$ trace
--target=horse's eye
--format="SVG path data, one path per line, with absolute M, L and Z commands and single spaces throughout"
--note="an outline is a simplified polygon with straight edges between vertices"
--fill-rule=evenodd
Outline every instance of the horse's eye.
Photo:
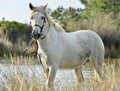
M 44 20 L 45 19 L 42 15 L 41 19 Z

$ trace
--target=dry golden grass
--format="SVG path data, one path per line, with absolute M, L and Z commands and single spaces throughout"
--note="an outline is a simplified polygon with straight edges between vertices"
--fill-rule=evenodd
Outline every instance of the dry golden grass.
M 15 72 L 11 74 L 8 74 L 11 72 L 11 68 L 9 71 L 3 72 L 4 76 L 6 79 L 6 84 L 5 82 L 2 88 L 2 91 L 47 91 L 46 88 L 46 84 L 45 86 L 46 79 L 45 81 L 41 78 L 41 74 L 39 77 L 36 77 L 35 72 L 36 71 L 30 68 L 35 65 L 34 61 L 35 59 L 27 57 L 25 58 L 21 57 L 17 57 L 15 58 L 11 57 L 11 64 L 15 66 Z M 104 68 L 106 69 L 105 73 L 105 77 L 106 77 L 105 81 L 101 82 L 95 82 L 92 78 L 86 79 L 86 81 L 85 82 L 78 85 L 77 86 L 77 81 L 76 81 L 72 83 L 72 81 L 70 82 L 60 82 L 54 83 L 56 91 L 120 91 L 120 71 L 119 64 L 115 64 L 118 63 L 120 60 L 120 59 L 116 60 L 106 59 L 106 64 L 108 65 Z M 21 68 L 21 65 L 23 65 L 27 67 L 27 69 L 31 70 L 32 74 L 29 78 L 30 79 L 26 78 L 25 74 Z M 66 78 L 67 80 L 67 77 Z
M 102 13 L 101 12 L 94 15 L 94 16 L 89 19 L 85 19 L 82 21 L 80 27 L 81 25 L 81 29 L 90 29 L 97 32 L 98 33 L 103 36 L 104 35 L 108 35 L 112 33 L 112 32 L 117 30 L 117 24 L 115 20 L 113 18 L 112 20 L 113 14 L 113 13 L 108 14 Z

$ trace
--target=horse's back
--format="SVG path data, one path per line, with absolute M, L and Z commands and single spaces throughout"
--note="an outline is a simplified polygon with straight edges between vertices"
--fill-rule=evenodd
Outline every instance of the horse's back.
M 104 57 L 104 51 L 105 51 L 103 42 L 99 35 L 95 32 L 90 30 L 82 30 L 74 32 L 73 32 L 69 35 L 72 36 L 70 35 L 74 36 L 75 40 L 76 38 L 76 43 L 73 43 L 76 45 L 77 43 L 79 48 L 78 49 L 80 48 L 80 50 L 84 50 L 87 56 L 89 55 L 90 56 L 95 56 L 100 55 Z M 83 51 L 80 52 L 85 53 Z
M 85 45 L 83 46 L 87 45 L 88 48 L 91 52 L 91 56 L 94 58 L 98 58 L 99 60 L 103 60 L 105 52 L 105 50 L 103 42 L 101 38 L 96 32 L 89 30 L 81 30 L 83 31 L 78 31 L 79 33 L 78 32 L 79 37 L 77 38 L 82 39 L 83 38 L 82 42 L 83 41 L 86 43 L 88 44 L 83 44 Z
M 100 36 L 95 32 L 91 30 L 81 30 L 76 32 L 75 32 L 78 38 L 83 41 L 88 41 L 86 42 L 90 43 L 88 42 L 93 43 L 94 46 L 95 44 L 98 45 L 104 50 L 104 45 L 102 40 Z M 88 45 L 89 45 L 90 44 L 88 44 Z

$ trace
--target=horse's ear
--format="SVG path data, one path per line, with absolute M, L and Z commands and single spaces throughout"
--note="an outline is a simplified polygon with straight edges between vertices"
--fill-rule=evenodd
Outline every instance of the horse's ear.
M 32 11 L 34 8 L 34 6 L 30 3 L 29 2 L 29 7 Z
M 44 10 L 45 10 L 48 4 L 46 4 L 43 9 Z

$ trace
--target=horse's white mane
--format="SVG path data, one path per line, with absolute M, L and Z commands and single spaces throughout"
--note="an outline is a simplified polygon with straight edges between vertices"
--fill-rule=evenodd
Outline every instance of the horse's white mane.
M 65 32 L 65 31 L 59 24 L 55 22 L 51 16 L 45 11 L 45 15 L 47 19 L 49 24 L 51 25 L 49 26 L 54 26 L 57 31 L 60 32 Z

